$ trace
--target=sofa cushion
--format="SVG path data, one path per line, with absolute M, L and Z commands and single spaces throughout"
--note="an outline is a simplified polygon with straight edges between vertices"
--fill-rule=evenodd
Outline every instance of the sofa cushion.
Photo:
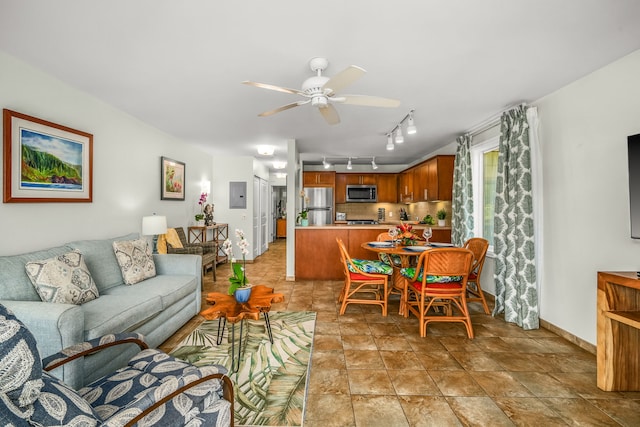
M 121 286 L 113 288 L 108 291 L 109 295 L 116 296 L 120 296 L 125 298 L 133 292 L 139 293 L 146 296 L 155 295 L 160 296 L 162 303 L 162 309 L 165 309 L 189 295 L 193 295 L 196 292 L 200 285 L 195 276 L 185 275 L 158 275 L 154 277 L 137 284 L 135 291 L 131 291 L 132 287 L 126 286 Z
M 123 284 L 123 277 L 114 252 L 112 244 L 114 241 L 131 240 L 138 238 L 139 234 L 134 233 L 110 239 L 92 240 L 84 240 L 67 243 L 67 246 L 72 249 L 76 249 L 83 253 L 87 267 L 91 273 L 98 289 L 101 295 L 106 289 Z
M 30 407 L 40 394 L 43 385 L 42 378 L 42 365 L 40 356 L 38 352 L 35 338 L 22 322 L 16 318 L 14 314 L 4 306 L 0 304 L 0 397 L 0 402 L 5 402 L 9 405 L 14 405 L 23 409 L 16 412 L 30 411 Z
M 137 240 L 116 241 L 112 243 L 116 258 L 121 270 L 123 278 L 125 284 L 130 285 L 138 283 L 146 279 L 156 276 L 156 271 L 152 253 L 150 248 L 146 239 L 135 239 Z
M 162 301 L 160 297 L 154 294 L 150 295 L 139 291 L 136 286 L 132 287 L 123 285 L 119 287 L 131 290 L 120 295 L 110 295 L 111 289 L 106 291 L 99 299 L 88 302 L 82 306 L 85 317 L 85 341 L 112 333 L 129 332 L 135 331 L 139 325 L 144 323 L 149 319 L 157 315 L 162 309 Z
M 99 297 L 98 290 L 80 252 L 75 250 L 64 254 L 44 260 L 28 262 L 25 267 L 31 281 L 42 301 L 47 302 L 74 304 L 79 305 Z
M 0 299 L 26 301 L 40 301 L 40 298 L 26 273 L 25 266 L 28 262 L 45 259 L 61 255 L 70 251 L 69 247 L 62 246 L 18 255 L 0 257 Z

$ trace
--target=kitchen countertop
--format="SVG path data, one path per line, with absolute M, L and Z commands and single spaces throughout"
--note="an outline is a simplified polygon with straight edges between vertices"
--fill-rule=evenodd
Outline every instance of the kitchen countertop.
M 347 227 L 351 229 L 387 229 L 393 225 L 399 225 L 399 222 L 395 223 L 365 224 L 351 225 L 347 225 L 345 220 L 344 222 L 334 224 L 318 226 L 313 225 L 305 226 L 296 225 L 296 229 L 317 229 L 338 228 L 342 228 Z M 417 228 L 424 228 L 428 224 L 423 224 L 412 222 L 404 222 L 406 225 L 407 223 Z M 431 225 L 430 226 L 434 230 L 449 230 L 452 228 L 449 226 L 443 226 L 443 227 Z

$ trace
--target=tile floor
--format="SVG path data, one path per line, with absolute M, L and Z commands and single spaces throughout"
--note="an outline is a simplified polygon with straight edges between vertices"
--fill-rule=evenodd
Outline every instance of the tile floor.
M 365 427 L 434 426 L 503 426 L 520 425 L 640 426 L 640 393 L 601 392 L 596 386 L 596 360 L 594 355 L 544 329 L 527 331 L 483 313 L 479 305 L 471 304 L 476 339 L 468 340 L 462 324 L 430 324 L 426 338 L 420 338 L 415 317 L 406 319 L 397 315 L 398 301 L 392 297 L 388 316 L 383 318 L 378 307 L 349 306 L 345 315 L 339 317 L 337 301 L 343 281 L 285 281 L 285 241 L 277 240 L 256 262 L 247 265 L 247 274 L 253 283 L 266 284 L 285 294 L 285 302 L 274 305 L 273 311 L 293 311 L 310 310 L 318 312 L 304 427 L 359 426 Z M 213 290 L 224 291 L 228 285 L 229 265 L 220 265 L 217 270 L 218 281 L 214 283 L 211 273 L 207 274 L 203 295 Z M 195 317 L 161 347 L 168 352 L 203 319 Z

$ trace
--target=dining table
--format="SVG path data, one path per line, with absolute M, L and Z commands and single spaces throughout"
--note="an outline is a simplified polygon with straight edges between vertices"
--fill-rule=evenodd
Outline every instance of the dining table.
M 397 255 L 400 259 L 400 266 L 391 263 L 394 270 L 392 279 L 393 283 L 393 288 L 401 292 L 401 299 L 399 313 L 401 315 L 406 315 L 403 298 L 406 293 L 406 281 L 400 273 L 400 269 L 415 265 L 415 261 L 422 252 L 439 247 L 451 247 L 455 245 L 444 243 L 430 243 L 418 240 L 412 245 L 404 245 L 396 241 L 389 240 L 387 241 L 377 241 L 365 242 L 361 244 L 361 248 L 380 254 Z

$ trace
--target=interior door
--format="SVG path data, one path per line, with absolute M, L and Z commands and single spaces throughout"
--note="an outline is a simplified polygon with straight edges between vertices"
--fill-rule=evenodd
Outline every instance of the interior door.
M 253 228 L 253 255 L 254 259 L 258 257 L 261 253 L 260 250 L 261 246 L 260 237 L 261 233 L 260 220 L 260 180 L 258 176 L 254 176 L 253 185 L 253 196 L 254 200 L 253 207 L 253 222 L 252 220 Z
M 260 191 L 260 213 L 259 211 L 260 219 L 261 236 L 260 241 L 260 254 L 267 252 L 269 239 L 268 241 L 269 208 L 268 185 L 267 181 L 263 179 L 259 179 Z

